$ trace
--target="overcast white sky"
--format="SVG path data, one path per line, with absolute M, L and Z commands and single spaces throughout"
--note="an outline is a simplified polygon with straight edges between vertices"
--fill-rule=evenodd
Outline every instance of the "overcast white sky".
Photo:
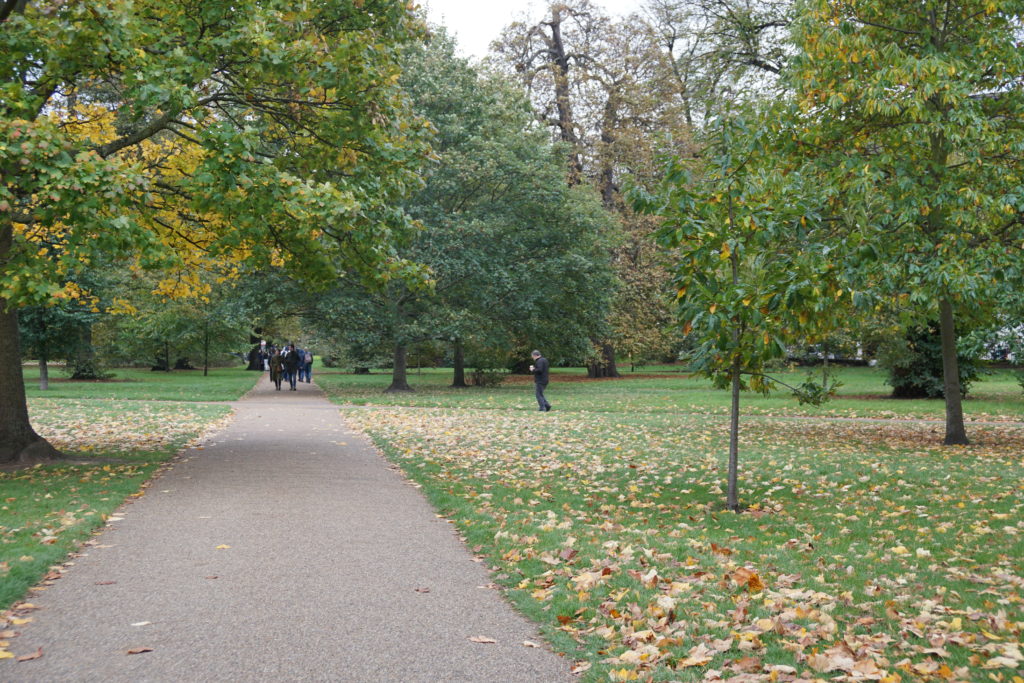
M 419 4 L 427 9 L 428 18 L 432 23 L 444 25 L 456 39 L 464 56 L 480 58 L 486 55 L 488 46 L 506 25 L 525 16 L 531 23 L 541 19 L 548 4 L 547 0 L 419 0 Z M 625 15 L 640 9 L 641 0 L 595 0 L 595 4 L 603 8 L 610 15 Z

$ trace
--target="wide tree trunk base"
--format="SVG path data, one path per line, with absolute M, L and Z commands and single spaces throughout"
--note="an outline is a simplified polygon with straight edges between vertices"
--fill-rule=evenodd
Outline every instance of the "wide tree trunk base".
M 38 437 L 21 446 L 4 444 L 0 446 L 0 464 L 7 466 L 29 466 L 65 460 L 66 456 L 54 447 L 45 439 Z
M 384 390 L 384 393 L 414 393 L 415 391 L 412 387 L 407 384 L 396 384 L 394 383 Z
M 947 434 L 944 440 L 944 445 L 970 445 L 970 439 L 964 434 Z

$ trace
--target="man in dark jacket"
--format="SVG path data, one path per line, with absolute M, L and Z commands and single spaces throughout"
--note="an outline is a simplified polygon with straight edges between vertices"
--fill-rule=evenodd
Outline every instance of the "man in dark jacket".
M 297 391 L 296 385 L 300 360 L 298 353 L 293 343 L 288 345 L 284 357 L 284 361 L 285 377 L 290 385 L 290 390 Z
M 535 392 L 540 411 L 546 412 L 551 410 L 551 405 L 544 396 L 544 391 L 549 382 L 549 363 L 547 359 L 542 356 L 539 350 L 533 350 L 532 355 L 534 362 L 530 367 L 535 379 Z

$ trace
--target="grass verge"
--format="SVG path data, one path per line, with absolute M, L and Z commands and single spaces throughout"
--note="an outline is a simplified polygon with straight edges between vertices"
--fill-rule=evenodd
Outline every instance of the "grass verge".
M 547 393 L 556 410 L 621 413 L 690 413 L 724 415 L 729 411 L 729 392 L 714 389 L 706 379 L 652 368 L 650 373 L 625 373 L 622 379 L 588 380 L 582 369 L 556 369 Z M 416 391 L 412 394 L 383 394 L 391 379 L 386 370 L 367 375 L 355 375 L 326 370 L 316 373 L 316 383 L 339 401 L 359 405 L 402 405 L 441 408 L 479 408 L 528 411 L 536 410 L 530 376 L 513 376 L 496 388 L 451 388 L 452 370 L 410 371 L 409 382 Z M 885 373 L 877 368 L 839 368 L 836 375 L 842 384 L 835 399 L 821 406 L 800 406 L 792 396 L 782 390 L 767 397 L 745 393 L 741 403 L 745 414 L 772 416 L 900 418 L 943 420 L 945 412 L 943 400 L 909 400 L 887 398 L 891 390 L 885 383 Z M 988 373 L 972 385 L 971 394 L 963 401 L 967 420 L 984 421 L 1024 421 L 1024 394 L 1012 370 L 996 370 Z M 799 384 L 810 374 L 805 369 L 778 373 L 781 378 L 791 384 Z
M 202 370 L 178 370 L 170 372 L 156 372 L 140 369 L 119 369 L 112 371 L 113 378 L 101 381 L 82 381 L 66 379 L 59 371 L 50 371 L 50 389 L 42 392 L 38 386 L 39 371 L 36 366 L 24 366 L 23 373 L 26 385 L 26 393 L 29 398 L 66 399 L 98 399 L 184 401 L 232 401 L 238 399 L 252 388 L 260 373 L 247 371 L 243 368 L 221 368 L 211 369 L 208 376 L 203 376 Z
M 156 471 L 191 440 L 229 414 L 228 406 L 168 402 L 67 400 L 38 399 L 30 401 L 32 420 L 37 431 L 66 453 L 72 462 L 0 472 L 0 611 L 20 600 L 31 585 L 35 585 L 108 518 L 126 499 L 140 494 L 141 487 Z

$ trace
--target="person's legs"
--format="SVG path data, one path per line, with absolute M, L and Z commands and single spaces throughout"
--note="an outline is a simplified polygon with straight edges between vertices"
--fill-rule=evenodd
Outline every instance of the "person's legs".
M 539 383 L 535 383 L 535 392 L 540 411 L 548 411 L 551 409 L 551 405 L 546 399 L 544 395 L 545 385 Z

